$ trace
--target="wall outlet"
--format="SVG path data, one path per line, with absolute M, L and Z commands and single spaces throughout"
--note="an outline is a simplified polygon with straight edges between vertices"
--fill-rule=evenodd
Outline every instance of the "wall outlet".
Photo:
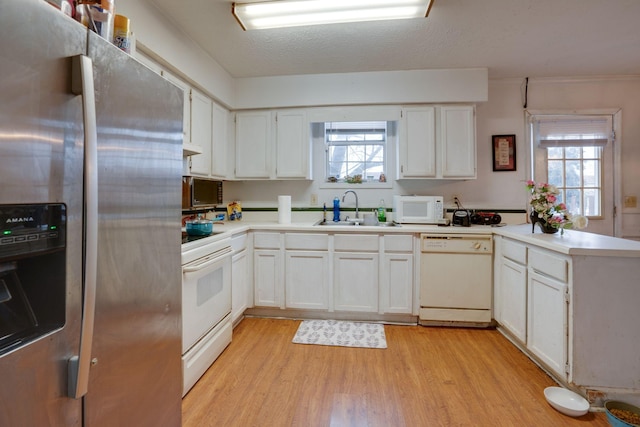
M 624 199 L 624 207 L 627 208 L 636 208 L 637 206 L 637 197 L 635 196 L 625 196 Z
M 317 206 L 318 204 L 318 195 L 314 193 L 312 193 L 310 199 L 310 205 L 313 206 Z

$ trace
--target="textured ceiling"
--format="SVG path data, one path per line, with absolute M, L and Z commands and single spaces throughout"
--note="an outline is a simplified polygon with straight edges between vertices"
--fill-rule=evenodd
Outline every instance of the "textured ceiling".
M 640 75 L 640 0 L 435 0 L 428 18 L 366 23 L 340 24 L 244 32 L 231 15 L 231 0 L 150 0 L 170 20 L 206 51 L 234 77 L 424 69 L 487 67 L 491 78 L 512 77 L 546 77 L 612 75 Z

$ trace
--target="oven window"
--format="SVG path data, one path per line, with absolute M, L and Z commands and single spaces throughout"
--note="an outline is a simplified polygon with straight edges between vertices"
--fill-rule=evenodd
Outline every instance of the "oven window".
M 201 306 L 207 302 L 222 291 L 223 285 L 223 269 L 218 269 L 203 277 L 198 280 L 196 302 L 197 306 Z

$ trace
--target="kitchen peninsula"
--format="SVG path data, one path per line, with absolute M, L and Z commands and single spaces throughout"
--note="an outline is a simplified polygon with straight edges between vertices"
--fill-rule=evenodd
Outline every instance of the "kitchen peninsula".
M 285 236 L 298 238 L 311 236 L 348 235 L 365 237 L 412 236 L 413 246 L 407 258 L 419 259 L 419 233 L 492 233 L 494 237 L 494 264 L 493 316 L 500 331 L 558 381 L 586 396 L 594 406 L 600 406 L 606 399 L 621 399 L 639 404 L 640 398 L 640 364 L 636 355 L 640 353 L 640 312 L 637 308 L 640 292 L 637 279 L 640 275 L 640 242 L 572 230 L 550 235 L 537 231 L 532 234 L 530 224 L 495 227 L 483 226 L 461 227 L 445 227 L 404 224 L 398 227 L 355 226 L 351 227 L 322 227 L 315 225 L 316 221 L 303 221 L 280 225 L 273 221 L 250 222 L 246 221 L 216 224 L 216 231 L 223 232 L 208 239 L 217 239 L 230 236 L 247 236 L 250 268 L 247 289 L 249 314 L 274 313 L 284 317 L 336 315 L 333 310 L 292 308 L 288 306 L 286 295 L 296 283 L 286 283 L 289 278 L 283 270 L 277 272 L 281 287 L 272 291 L 278 300 L 273 304 L 261 304 L 256 297 L 259 293 L 255 283 L 255 256 L 262 249 L 254 249 L 254 236 L 268 234 L 276 244 L 268 250 L 269 256 L 282 257 L 272 266 L 285 269 Z M 402 315 L 387 312 L 383 305 L 384 297 L 373 312 L 338 313 L 361 320 L 398 321 L 407 322 L 417 319 L 420 263 L 413 261 L 411 308 Z M 321 258 L 328 252 L 319 247 L 314 253 Z M 380 295 L 390 292 L 388 288 L 379 290 Z
M 501 329 L 518 346 L 563 384 L 582 392 L 592 404 L 600 405 L 610 398 L 638 402 L 640 398 L 640 329 L 640 311 L 637 306 L 640 301 L 640 243 L 633 241 L 572 230 L 556 234 L 531 233 L 531 225 L 505 227 L 495 231 L 494 276 L 494 316 Z

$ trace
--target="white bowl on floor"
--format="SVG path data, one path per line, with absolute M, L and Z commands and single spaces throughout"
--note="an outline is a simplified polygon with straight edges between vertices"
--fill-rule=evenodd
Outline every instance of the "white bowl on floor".
M 548 387 L 544 389 L 544 394 L 547 401 L 553 408 L 566 415 L 574 417 L 578 417 L 587 413 L 589 409 L 589 405 L 588 401 L 578 394 L 562 387 Z

